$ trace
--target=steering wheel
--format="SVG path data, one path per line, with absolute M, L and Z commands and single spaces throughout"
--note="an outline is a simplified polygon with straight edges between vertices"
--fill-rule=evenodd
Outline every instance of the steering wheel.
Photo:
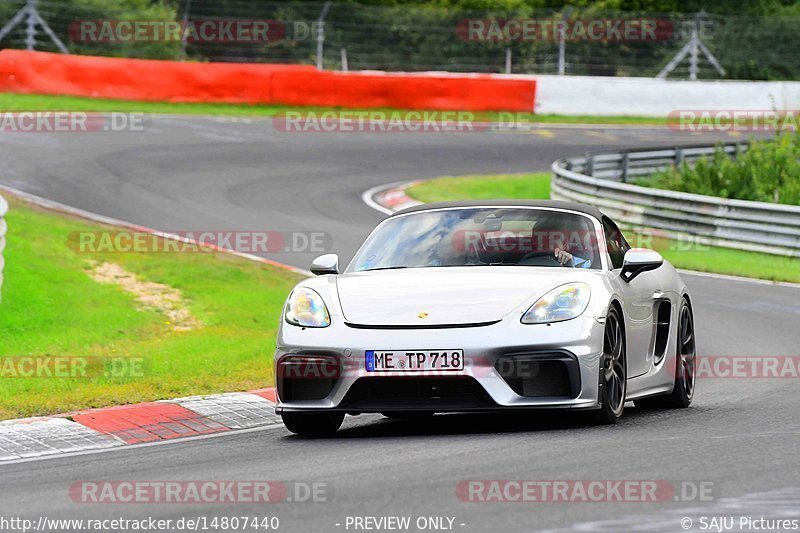
M 567 265 L 562 265 L 560 261 L 556 258 L 553 252 L 535 251 L 537 252 L 529 252 L 518 261 L 518 265 L 524 265 L 527 260 L 533 259 L 537 259 L 542 258 L 548 260 L 547 262 L 552 263 L 553 266 L 565 266 Z M 542 265 L 533 265 L 536 266 L 549 266 L 544 264 Z

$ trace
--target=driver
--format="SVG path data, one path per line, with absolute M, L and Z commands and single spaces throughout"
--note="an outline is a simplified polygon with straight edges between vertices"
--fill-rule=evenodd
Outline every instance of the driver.
M 563 266 L 577 268 L 592 268 L 592 258 L 585 258 L 579 255 L 580 250 L 570 250 L 575 246 L 575 242 L 582 242 L 581 236 L 585 234 L 586 230 L 581 223 L 580 219 L 574 215 L 558 213 L 553 213 L 544 216 L 534 227 L 532 233 L 533 244 L 538 251 L 551 252 L 557 261 Z
M 576 268 L 591 268 L 592 262 L 588 259 L 584 259 L 578 256 L 571 254 L 565 250 L 556 247 L 554 251 L 554 255 L 561 264 L 563 266 L 570 266 Z

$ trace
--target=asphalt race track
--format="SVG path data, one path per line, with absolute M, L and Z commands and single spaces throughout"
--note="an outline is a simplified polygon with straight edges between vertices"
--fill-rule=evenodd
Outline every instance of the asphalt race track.
M 521 134 L 497 133 L 296 133 L 276 131 L 270 119 L 245 119 L 156 117 L 145 132 L 87 133 L 17 133 L 0 135 L 0 183 L 70 205 L 130 222 L 166 230 L 282 230 L 330 233 L 334 249 L 347 261 L 382 215 L 362 205 L 361 194 L 370 187 L 397 181 L 473 173 L 547 171 L 554 158 L 607 148 L 714 141 L 717 137 L 697 136 L 661 128 L 574 129 L 549 128 Z M 271 255 L 281 262 L 306 267 L 316 254 Z
M 211 438 L 0 465 L 0 501 L 5 513 L 30 518 L 167 518 L 246 515 L 280 517 L 280 532 L 344 531 L 349 516 L 454 516 L 453 530 L 510 532 L 555 529 L 681 531 L 681 518 L 713 515 L 800 518 L 800 458 L 797 453 L 800 431 L 798 379 L 700 379 L 694 404 L 688 410 L 644 411 L 629 407 L 621 423 L 611 427 L 591 427 L 574 414 L 440 415 L 427 422 L 390 421 L 379 416 L 349 417 L 335 438 L 309 440 L 293 437 L 283 427 L 235 433 Z M 162 117 L 143 133 L 85 134 L 0 134 L 0 183 L 73 206 L 164 230 L 282 230 L 327 232 L 345 262 L 381 216 L 360 201 L 364 190 L 384 183 L 444 175 L 545 170 L 559 156 L 614 147 L 661 146 L 711 140 L 658 128 L 547 128 L 534 133 L 390 134 L 277 133 L 269 120 Z M 699 356 L 784 356 L 799 354 L 800 288 L 687 276 L 694 299 Z M 327 483 L 327 503 L 283 503 L 265 506 L 131 505 L 92 505 L 73 503 L 68 494 L 69 486 L 80 480 L 205 480 L 277 480 Z M 715 501 L 647 503 L 464 503 L 456 495 L 457 482 L 468 479 L 595 480 L 657 480 L 713 482 Z M 314 254 L 289 254 L 270 257 L 304 268 Z

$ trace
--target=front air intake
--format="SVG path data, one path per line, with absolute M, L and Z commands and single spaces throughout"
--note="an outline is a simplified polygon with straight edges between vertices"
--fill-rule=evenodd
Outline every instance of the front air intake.
M 578 365 L 574 358 L 568 354 L 554 353 L 553 354 L 517 355 L 511 355 L 499 358 L 495 364 L 495 369 L 517 395 L 532 398 L 557 397 L 575 398 L 580 392 L 580 382 Z
M 341 373 L 341 366 L 338 358 L 331 356 L 293 355 L 284 357 L 278 361 L 276 376 L 278 395 L 282 402 L 287 402 L 309 400 L 320 400 L 326 398 L 333 390 Z
M 656 316 L 654 347 L 653 351 L 655 364 L 659 364 L 664 357 L 668 343 L 671 320 L 671 312 L 672 306 L 669 300 L 662 300 L 658 305 Z

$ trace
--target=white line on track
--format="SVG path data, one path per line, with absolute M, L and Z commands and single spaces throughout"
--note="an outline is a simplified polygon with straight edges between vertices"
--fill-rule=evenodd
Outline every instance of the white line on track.
M 373 199 L 375 195 L 382 191 L 402 186 L 408 183 L 407 181 L 402 181 L 374 187 L 367 190 L 362 193 L 362 200 L 367 206 L 384 214 L 390 215 L 394 213 L 394 211 L 378 203 Z
M 722 274 L 718 274 L 691 270 L 678 269 L 679 272 L 686 275 L 716 279 L 721 280 L 760 284 L 762 285 L 788 287 L 789 288 L 800 289 L 800 283 L 777 281 L 739 276 Z

